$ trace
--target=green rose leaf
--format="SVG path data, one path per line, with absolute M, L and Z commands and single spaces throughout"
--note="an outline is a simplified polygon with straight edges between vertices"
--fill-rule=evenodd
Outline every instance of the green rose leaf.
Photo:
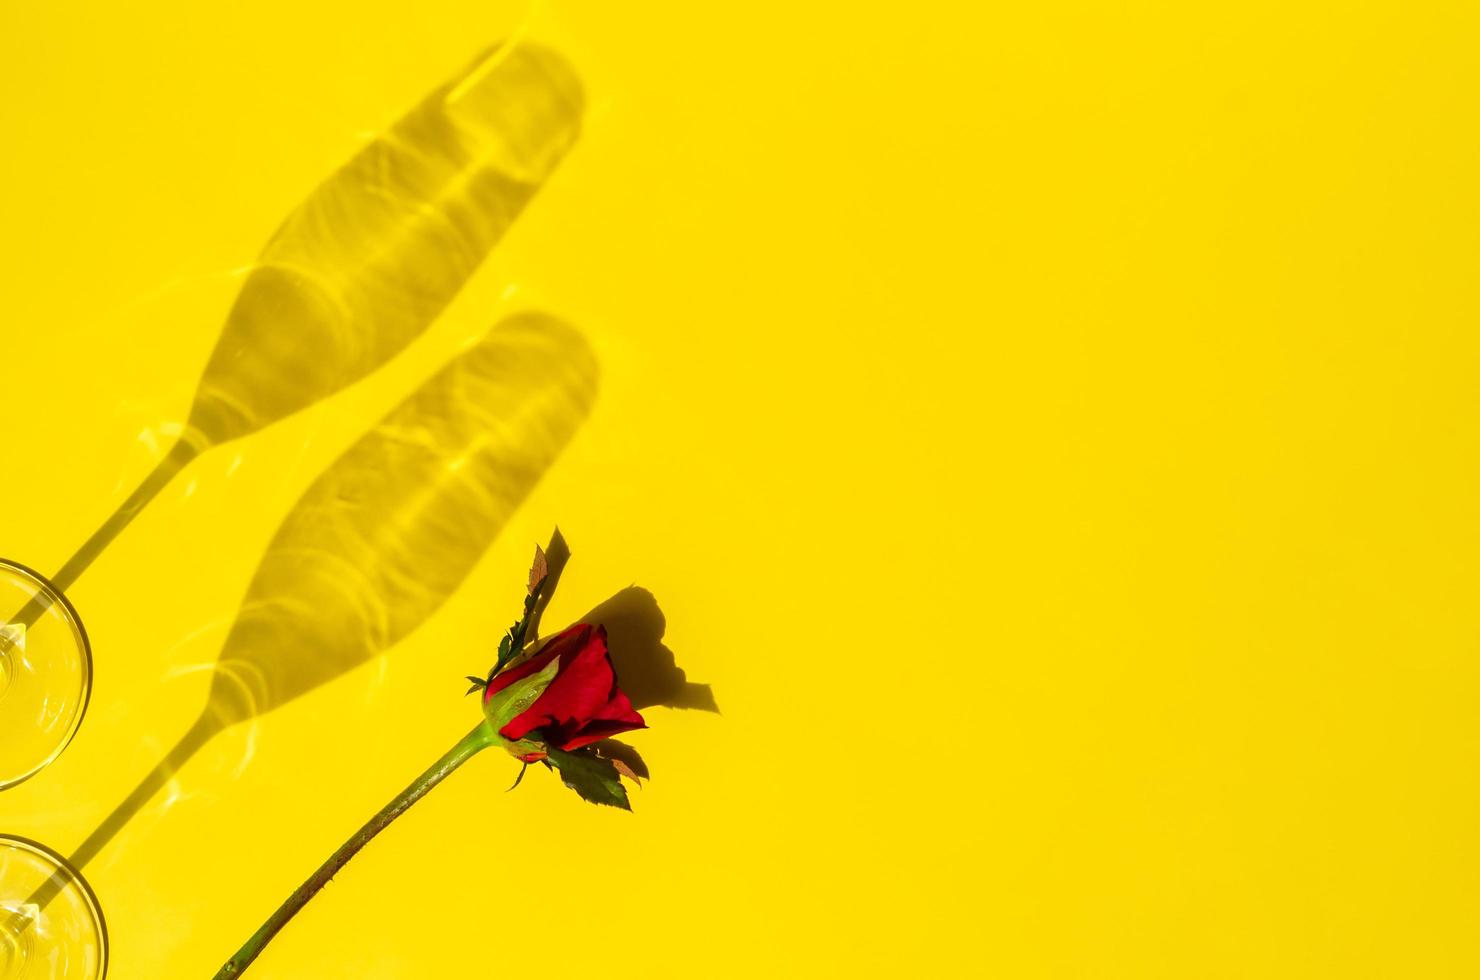
M 529 575 L 527 589 L 529 595 L 536 596 L 549 575 L 549 564 L 545 550 L 537 546 L 534 560 Z
M 560 670 L 560 657 L 554 657 L 544 669 L 514 682 L 491 696 L 484 704 L 485 714 L 494 729 L 498 730 L 530 707 L 546 689 Z
M 613 738 L 608 738 L 592 744 L 589 749 L 600 757 L 611 761 L 618 772 L 640 784 L 643 779 L 650 778 L 649 769 L 635 748 Z
M 549 570 L 545 552 L 537 546 L 535 559 L 530 572 L 527 594 L 524 600 L 521 618 L 510 627 L 499 646 L 496 664 L 490 674 L 489 679 L 508 667 L 523 652 L 527 633 L 537 604 L 542 595 L 548 579 Z
M 588 751 L 565 752 L 550 746 L 547 750 L 551 762 L 559 769 L 563 782 L 589 802 L 616 807 L 626 810 L 631 809 L 625 789 L 622 785 L 617 769 L 610 760 L 603 759 Z

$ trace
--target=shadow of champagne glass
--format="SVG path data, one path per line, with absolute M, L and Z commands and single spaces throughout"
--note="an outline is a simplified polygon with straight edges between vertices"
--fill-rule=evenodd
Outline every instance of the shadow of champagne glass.
M 507 319 L 433 376 L 317 478 L 286 517 L 263 556 L 218 658 L 206 706 L 182 739 L 69 857 L 73 867 L 84 867 L 207 741 L 229 726 L 263 714 L 348 671 L 395 644 L 433 614 L 456 589 L 589 414 L 599 374 L 593 353 L 579 332 L 550 317 L 529 313 Z
M 427 329 L 490 252 L 577 139 L 584 103 L 580 81 L 561 56 L 536 44 L 523 43 L 492 48 L 425 99 L 313 191 L 280 225 L 246 278 L 201 377 L 185 430 L 141 484 L 50 579 L 64 592 L 132 520 L 195 456 L 210 448 L 251 433 L 330 396 L 375 370 Z M 10 622 L 31 626 L 46 607 L 47 599 L 39 592 Z

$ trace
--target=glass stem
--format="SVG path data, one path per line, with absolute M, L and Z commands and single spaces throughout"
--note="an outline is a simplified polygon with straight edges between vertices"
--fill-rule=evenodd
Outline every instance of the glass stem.
M 494 743 L 498 736 L 485 719 L 373 817 L 331 855 L 263 924 L 215 975 L 215 980 L 229 980 L 240 976 L 276 935 L 344 866 L 364 846 L 416 802 L 471 757 Z
M 181 437 L 134 491 L 49 580 L 57 592 L 64 593 L 109 544 L 201 450 Z M 27 628 L 34 626 L 51 604 L 51 599 L 44 591 L 38 593 L 7 622 Z

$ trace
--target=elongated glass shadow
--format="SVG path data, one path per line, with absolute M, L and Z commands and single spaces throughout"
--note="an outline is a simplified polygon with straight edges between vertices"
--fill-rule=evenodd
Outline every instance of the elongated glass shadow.
M 597 385 L 597 366 L 588 344 L 577 331 L 545 315 L 525 314 L 503 321 L 479 343 L 453 360 L 349 449 L 311 485 L 285 519 L 263 557 L 218 658 L 206 707 L 176 746 L 70 856 L 73 866 L 84 867 L 210 738 L 231 725 L 265 713 L 369 660 L 413 631 L 452 594 L 588 415 Z
M 551 50 L 525 43 L 490 50 L 424 100 L 323 183 L 289 215 L 265 247 L 245 281 L 202 376 L 185 431 L 141 484 L 50 580 L 65 591 L 182 468 L 206 449 L 251 433 L 331 395 L 375 370 L 427 329 L 491 251 L 577 138 L 583 109 L 582 87 L 569 65 Z M 31 626 L 47 604 L 40 594 L 10 621 Z

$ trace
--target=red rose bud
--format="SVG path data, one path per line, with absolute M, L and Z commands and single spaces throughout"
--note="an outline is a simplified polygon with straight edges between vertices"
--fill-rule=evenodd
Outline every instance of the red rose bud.
M 510 741 L 509 751 L 524 761 L 538 761 L 547 745 L 567 752 L 617 734 L 646 727 L 644 720 L 618 686 L 604 627 L 577 624 L 551 639 L 537 654 L 495 676 L 484 691 L 484 709 L 502 737 Z

